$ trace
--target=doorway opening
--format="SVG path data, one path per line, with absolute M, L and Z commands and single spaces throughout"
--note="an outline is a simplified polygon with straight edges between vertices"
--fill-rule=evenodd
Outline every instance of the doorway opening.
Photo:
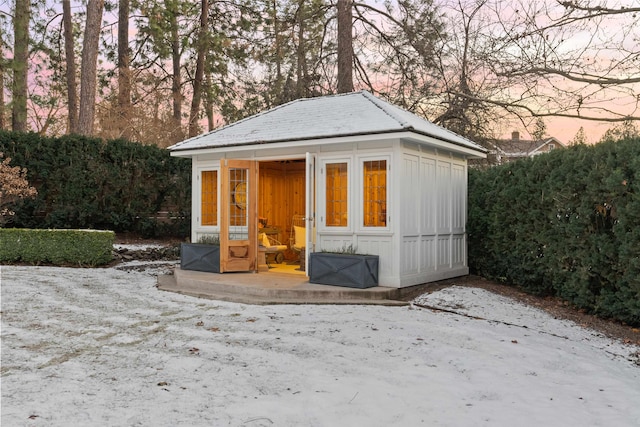
M 280 272 L 305 275 L 304 266 L 304 253 L 297 249 L 296 235 L 294 225 L 296 218 L 304 218 L 306 202 L 306 162 L 305 158 L 276 161 L 259 161 L 258 212 L 258 238 L 260 245 L 266 248 L 265 253 L 266 262 L 269 272 Z M 298 232 L 298 241 L 301 237 Z

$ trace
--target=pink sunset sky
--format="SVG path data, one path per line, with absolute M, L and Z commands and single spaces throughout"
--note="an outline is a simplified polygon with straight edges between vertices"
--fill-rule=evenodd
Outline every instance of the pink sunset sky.
M 563 143 L 568 144 L 574 138 L 580 127 L 584 128 L 585 133 L 588 143 L 594 143 L 598 142 L 606 131 L 616 125 L 616 123 L 602 122 L 597 122 L 572 118 L 556 117 L 548 117 L 543 120 L 547 126 L 547 136 L 554 137 Z M 506 139 L 510 138 L 513 131 L 519 131 L 521 138 L 527 139 L 531 136 L 521 123 L 515 123 L 510 127 L 505 126 L 504 132 L 501 132 L 500 137 Z
M 580 81 L 581 78 L 589 79 L 598 76 L 611 79 L 628 79 L 637 80 L 640 76 L 640 67 L 638 63 L 640 31 L 637 13 L 613 13 L 573 22 L 571 26 L 557 28 L 555 24 L 564 20 L 568 9 L 561 5 L 559 0 L 548 0 L 536 2 L 525 0 L 489 1 L 485 4 L 490 5 L 484 18 L 487 22 L 499 21 L 506 16 L 513 17 L 505 21 L 521 23 L 510 28 L 498 26 L 498 31 L 526 32 L 532 28 L 544 28 L 545 41 L 535 37 L 530 40 L 530 44 L 522 41 L 522 50 L 513 51 L 525 57 L 531 52 L 535 58 L 538 52 L 544 52 L 545 61 L 539 67 L 560 68 L 564 71 L 572 73 L 576 80 L 562 78 L 558 75 L 544 80 L 533 90 L 538 93 L 538 112 L 545 113 L 544 99 L 547 98 L 552 110 L 588 117 L 603 118 L 601 121 L 562 117 L 543 117 L 547 130 L 547 135 L 555 137 L 563 143 L 569 143 L 582 126 L 588 143 L 597 143 L 606 131 L 621 124 L 621 122 L 605 121 L 613 117 L 630 116 L 637 118 L 640 104 L 640 83 L 630 83 L 607 86 Z M 585 7 L 600 7 L 614 10 L 637 9 L 640 5 L 639 0 L 580 0 L 572 3 Z M 511 131 L 519 131 L 522 137 L 527 137 L 533 127 L 527 129 L 521 123 L 513 122 L 510 128 L 500 129 L 502 138 L 511 138 Z M 583 108 L 576 111 L 575 104 L 563 104 L 562 99 L 572 92 L 584 96 Z M 535 24 L 522 14 L 523 9 L 529 13 L 533 10 L 541 12 L 535 15 Z M 444 1 L 445 4 L 470 4 L 467 0 Z M 560 94 L 551 89 L 551 85 L 568 93 Z M 518 88 L 511 87 L 512 95 L 519 96 Z M 555 65 L 558 60 L 563 66 Z M 488 28 L 495 29 L 490 23 Z
M 601 122 L 571 118 L 557 117 L 545 117 L 544 121 L 547 127 L 547 135 L 555 137 L 563 143 L 567 143 L 574 138 L 579 129 L 583 126 L 588 143 L 596 143 L 606 131 L 620 123 L 608 122 Z M 513 131 L 519 131 L 522 138 L 529 138 L 533 127 L 526 128 L 522 123 L 515 120 L 510 123 L 505 123 L 493 131 L 496 137 L 509 138 Z M 601 101 L 602 106 L 614 110 L 621 111 L 625 114 L 635 114 L 635 100 L 615 98 L 616 94 L 612 93 L 610 99 Z M 568 45 L 572 48 L 590 36 L 584 32 L 577 35 L 575 39 L 569 41 Z M 105 12 L 104 19 L 108 22 L 115 22 L 117 18 L 117 11 Z M 621 1 L 629 6 L 638 5 L 637 0 L 620 0 L 609 6 L 616 7 Z M 458 2 L 443 1 L 438 1 L 442 6 L 456 9 Z M 8 12 L 9 4 L 0 0 L 0 11 Z M 382 8 L 381 1 L 369 0 L 365 2 Z M 518 0 L 513 0 L 505 4 L 514 6 L 522 2 Z M 74 9 L 83 7 L 77 2 L 71 2 Z M 46 3 L 56 9 L 62 7 L 46 1 Z M 136 31 L 132 22 L 131 37 L 133 37 Z M 7 51 L 5 57 L 11 57 L 13 52 Z M 638 49 L 634 46 L 626 47 L 631 50 Z M 10 99 L 10 93 L 6 92 L 6 99 Z M 461 4 L 465 4 L 465 0 L 461 0 Z M 550 5 L 556 1 L 548 1 Z

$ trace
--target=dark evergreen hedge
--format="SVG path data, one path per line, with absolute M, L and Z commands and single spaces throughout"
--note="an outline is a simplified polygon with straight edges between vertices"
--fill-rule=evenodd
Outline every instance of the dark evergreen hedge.
M 557 295 L 576 306 L 603 317 L 615 318 L 633 325 L 640 325 L 640 138 L 614 142 L 605 142 L 592 146 L 578 146 L 556 151 L 530 159 L 483 170 L 471 170 L 469 176 L 469 259 L 471 270 L 479 275 L 513 284 L 535 293 Z
M 164 235 L 185 236 L 189 235 L 190 215 L 190 202 L 191 164 L 188 159 L 171 158 L 167 150 L 121 140 L 106 141 L 74 135 L 55 138 L 43 137 L 33 133 L 21 133 L 0 131 L 0 152 L 13 159 L 10 164 L 27 168 L 29 181 L 39 192 L 35 199 L 27 200 L 15 209 L 16 215 L 10 226 L 29 228 L 57 228 L 71 229 L 90 228 L 139 233 L 146 237 Z M 171 210 L 170 220 L 159 219 L 157 213 L 167 208 Z

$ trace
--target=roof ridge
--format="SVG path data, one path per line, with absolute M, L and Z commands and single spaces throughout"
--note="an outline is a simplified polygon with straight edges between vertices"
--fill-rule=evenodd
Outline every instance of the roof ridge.
M 398 111 L 405 113 L 408 113 L 412 115 L 416 118 L 432 125 L 453 136 L 456 136 L 462 138 L 473 145 L 480 148 L 484 149 L 481 145 L 474 142 L 467 138 L 457 134 L 454 132 L 440 125 L 434 123 L 407 110 L 405 110 L 389 102 L 375 96 L 366 90 L 362 90 L 361 93 L 371 102 L 379 108 L 390 117 L 399 123 L 402 128 L 408 130 L 417 130 L 409 121 L 403 119 L 395 114 L 393 112 Z M 388 106 L 390 108 L 384 108 Z
M 211 130 L 208 132 L 192 137 L 168 147 L 169 149 L 173 148 L 178 147 L 184 144 L 207 136 L 213 133 L 218 132 L 230 128 L 235 127 L 247 121 L 258 117 L 263 116 L 269 113 L 280 109 L 291 104 L 306 100 L 312 99 L 314 98 L 299 98 L 283 104 L 278 105 L 269 109 L 261 111 L 234 122 L 226 124 L 224 126 Z
M 406 121 L 395 115 L 391 110 L 385 107 L 393 105 L 375 96 L 366 90 L 362 90 L 358 92 L 361 94 L 369 101 L 384 112 L 387 115 L 399 123 L 402 128 L 407 129 L 412 129 L 413 127 Z
M 314 97 L 298 98 L 251 115 L 237 121 L 233 122 L 199 135 L 192 137 L 168 147 L 168 149 L 176 148 L 184 144 L 207 136 L 215 132 L 217 132 L 240 125 L 246 121 L 260 117 L 288 106 L 297 103 L 314 100 L 314 99 L 326 97 L 334 97 L 357 94 L 359 92 L 352 92 L 348 93 L 343 93 L 319 96 Z M 363 92 L 369 92 L 365 91 L 360 91 Z

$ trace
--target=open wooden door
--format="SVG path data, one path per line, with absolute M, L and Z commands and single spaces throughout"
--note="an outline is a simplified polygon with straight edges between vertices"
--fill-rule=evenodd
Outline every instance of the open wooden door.
M 222 159 L 220 171 L 221 206 L 220 225 L 220 273 L 229 272 L 257 271 L 258 266 L 257 257 L 258 253 L 257 230 L 258 215 L 257 211 L 258 165 L 256 161 Z

